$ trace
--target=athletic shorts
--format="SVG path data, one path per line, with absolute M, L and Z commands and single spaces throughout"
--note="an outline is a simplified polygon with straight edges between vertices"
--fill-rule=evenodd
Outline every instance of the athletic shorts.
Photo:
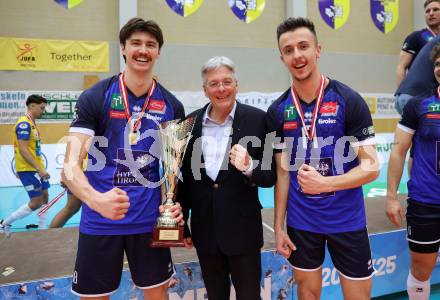
M 156 287 L 168 282 L 175 273 L 169 248 L 151 248 L 149 245 L 151 237 L 151 233 L 136 234 L 128 235 L 89 235 L 81 233 L 79 235 L 78 248 L 75 268 L 72 280 L 72 292 L 78 296 L 89 297 L 105 296 L 111 294 L 116 291 L 120 283 L 123 266 L 124 252 L 125 252 L 133 281 L 136 286 L 141 289 L 147 289 Z
M 407 239 L 409 244 L 409 248 L 414 252 L 423 253 L 433 253 L 438 252 L 440 244 L 440 205 L 430 204 L 417 201 L 410 198 L 407 201 L 408 203 L 406 215 L 407 223 Z
M 395 108 L 397 112 L 401 115 L 403 114 L 403 110 L 406 105 L 409 101 L 409 100 L 413 98 L 413 96 L 408 94 L 399 94 L 395 96 Z
M 50 186 L 50 185 L 49 181 L 45 179 L 41 179 L 37 172 L 33 171 L 25 171 L 23 172 L 17 172 L 17 174 L 22 183 L 30 198 L 41 196 L 43 190 L 47 190 Z
M 355 280 L 362 280 L 371 278 L 375 271 L 372 264 L 369 240 L 367 229 L 358 231 L 330 234 L 321 234 L 295 229 L 288 226 L 288 235 L 297 248 L 288 259 L 294 269 L 302 271 L 315 271 L 321 269 L 325 256 L 325 249 L 326 243 L 334 265 L 341 275 L 348 279 Z

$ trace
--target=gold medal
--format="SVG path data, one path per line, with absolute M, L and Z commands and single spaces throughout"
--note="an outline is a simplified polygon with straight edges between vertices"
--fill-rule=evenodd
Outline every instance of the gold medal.
M 138 141 L 138 133 L 136 132 L 131 131 L 128 136 L 130 146 L 131 145 L 136 145 Z

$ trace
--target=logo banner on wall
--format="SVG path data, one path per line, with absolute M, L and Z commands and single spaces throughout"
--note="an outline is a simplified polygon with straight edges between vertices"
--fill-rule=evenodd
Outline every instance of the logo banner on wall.
M 262 13 L 265 7 L 265 0 L 228 0 L 230 8 L 236 17 L 245 23 L 249 23 L 257 19 Z
M 198 10 L 201 6 L 203 2 L 203 0 L 166 0 L 167 3 L 170 8 L 176 13 L 181 16 L 186 17 L 192 14 Z
M 398 22 L 399 14 L 399 0 L 370 0 L 370 11 L 371 17 L 375 26 L 382 32 L 386 34 L 392 31 L 396 26 Z
M 325 23 L 333 29 L 338 29 L 344 25 L 347 21 L 349 16 L 350 10 L 350 0 L 320 0 L 318 2 L 320 14 Z
M 56 3 L 63 7 L 67 9 L 69 9 L 73 8 L 77 6 L 83 2 L 83 0 L 54 0 Z
M 82 91 L 0 91 L 0 124 L 14 124 L 20 116 L 26 112 L 26 108 L 25 103 L 28 96 L 32 94 L 40 95 L 48 100 L 45 113 L 44 113 L 40 122 L 45 121 L 70 122 L 73 117 L 75 105 Z
M 81 72 L 109 72 L 109 42 L 87 41 L 57 40 L 27 39 L 17 38 L 0 37 L 0 53 L 3 53 L 0 57 L 0 70 L 43 71 L 58 71 Z

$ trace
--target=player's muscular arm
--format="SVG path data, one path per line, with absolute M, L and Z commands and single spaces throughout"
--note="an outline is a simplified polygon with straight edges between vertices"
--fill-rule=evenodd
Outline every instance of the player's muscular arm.
M 124 218 L 130 205 L 128 197 L 125 191 L 115 188 L 104 193 L 99 192 L 90 185 L 82 169 L 82 163 L 86 156 L 89 148 L 92 141 L 92 137 L 88 135 L 80 133 L 70 133 L 67 143 L 64 165 L 63 166 L 63 170 L 61 174 L 62 180 L 72 192 L 76 196 L 88 205 L 92 209 L 109 219 L 116 220 Z
M 404 51 L 400 51 L 398 65 L 397 64 L 396 75 L 396 80 L 397 86 L 399 86 L 401 82 L 406 76 L 407 70 L 413 58 L 413 55 L 409 53 Z
M 402 207 L 397 197 L 397 191 L 401 178 L 403 172 L 406 155 L 411 145 L 413 135 L 406 132 L 397 127 L 395 134 L 395 138 L 388 165 L 387 186 L 387 191 L 386 214 L 392 223 L 400 227 L 402 223 L 404 212 Z
M 341 175 L 323 177 L 315 168 L 308 165 L 302 165 L 298 172 L 298 181 L 304 193 L 315 194 L 344 190 L 354 188 L 375 180 L 379 174 L 379 162 L 375 148 L 373 145 L 355 147 L 354 151 L 358 153 L 357 156 L 359 160 L 359 165 L 348 172 Z
M 275 192 L 274 227 L 276 242 L 277 251 L 286 258 L 289 257 L 292 251 L 296 250 L 295 245 L 291 241 L 284 229 L 285 219 L 287 206 L 289 185 L 290 185 L 290 180 L 288 171 L 287 164 L 285 157 L 286 153 L 276 153 L 275 158 L 277 178 L 275 185 Z

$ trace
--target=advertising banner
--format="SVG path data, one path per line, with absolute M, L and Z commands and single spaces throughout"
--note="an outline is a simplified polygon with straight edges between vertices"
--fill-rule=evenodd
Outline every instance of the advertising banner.
M 14 124 L 20 116 L 26 112 L 26 100 L 29 95 L 34 94 L 40 95 L 47 99 L 48 103 L 46 106 L 46 111 L 38 122 L 53 121 L 59 121 L 70 122 L 73 116 L 75 105 L 82 91 L 0 91 L 0 124 Z
M 0 70 L 39 71 L 58 71 L 81 72 L 109 72 L 109 42 L 91 41 L 55 40 L 17 38 L 0 37 L 0 53 L 3 53 L 0 57 Z
M 8 124 L 15 123 L 18 117 L 25 113 L 25 103 L 28 96 L 32 94 L 36 94 L 41 95 L 47 99 L 49 103 L 46 107 L 46 112 L 39 122 L 53 121 L 70 122 L 74 112 L 75 105 L 82 91 L 0 91 L 0 124 Z M 365 93 L 361 95 L 367 103 L 373 118 L 383 118 L 387 119 L 394 118 L 400 118 L 394 107 L 394 96 L 390 94 Z M 242 103 L 256 107 L 266 111 L 271 104 L 282 94 L 281 92 L 267 93 L 255 92 L 237 93 L 237 100 Z M 186 114 L 204 106 L 209 101 L 202 91 L 178 91 L 173 93 L 184 105 Z

